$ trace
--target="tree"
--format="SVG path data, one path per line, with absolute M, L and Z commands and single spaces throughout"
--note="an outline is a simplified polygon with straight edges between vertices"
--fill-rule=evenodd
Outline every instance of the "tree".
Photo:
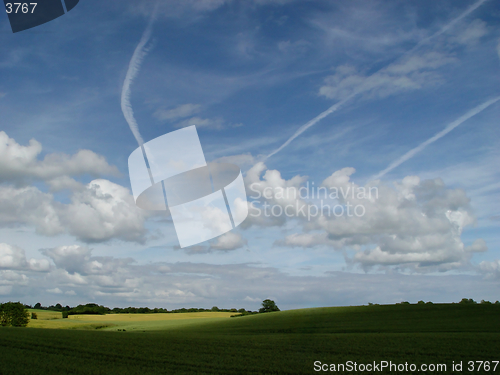
M 262 308 L 259 309 L 259 313 L 263 313 L 276 311 L 280 311 L 280 310 L 275 303 L 275 302 L 269 299 L 267 299 L 262 302 Z
M 24 305 L 19 302 L 8 302 L 0 305 L 0 324 L 3 326 L 26 327 L 29 322 L 29 314 L 27 310 Z
M 41 302 L 40 304 L 39 302 L 35 304 L 34 309 L 41 309 L 42 307 Z
M 463 298 L 459 303 L 460 304 L 477 304 L 477 302 L 472 299 Z

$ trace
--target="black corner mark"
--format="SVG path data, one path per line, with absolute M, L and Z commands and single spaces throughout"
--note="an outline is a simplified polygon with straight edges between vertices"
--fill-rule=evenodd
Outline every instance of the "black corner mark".
M 79 0 L 64 0 L 65 2 L 66 8 L 68 12 L 71 10 L 78 4 Z
M 5 7 L 13 33 L 19 32 L 28 29 L 35 27 L 53 20 L 65 14 L 61 0 L 28 0 L 32 2 L 22 2 L 22 0 L 4 0 Z M 79 0 L 64 0 L 68 12 L 78 4 Z

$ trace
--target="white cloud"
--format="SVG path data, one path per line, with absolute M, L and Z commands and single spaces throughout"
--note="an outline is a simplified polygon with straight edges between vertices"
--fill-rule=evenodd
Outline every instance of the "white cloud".
M 56 248 L 50 249 L 45 249 L 41 250 L 42 254 L 46 255 L 52 259 L 57 267 L 67 270 L 69 273 L 73 274 L 78 271 L 84 268 L 86 264 L 90 259 L 91 250 L 85 247 L 73 245 L 71 246 L 61 246 Z
M 209 308 L 214 306 L 258 309 L 261 301 L 271 295 L 280 308 L 297 308 L 309 305 L 325 305 L 334 295 L 337 305 L 364 304 L 368 301 L 380 303 L 391 303 L 407 300 L 415 302 L 421 299 L 443 302 L 457 301 L 463 298 L 463 293 L 475 299 L 493 299 L 498 287 L 497 282 L 469 276 L 422 277 L 418 275 L 406 276 L 396 274 L 359 274 L 339 272 L 326 272 L 319 277 L 305 276 L 292 276 L 277 269 L 260 264 L 227 264 L 223 265 L 185 262 L 137 264 L 133 259 L 93 256 L 90 249 L 74 245 L 41 250 L 43 254 L 51 258 L 57 266 L 42 274 L 29 270 L 0 270 L 0 294 L 28 303 L 51 301 L 72 305 L 87 301 L 91 301 L 109 306 L 141 306 L 174 308 L 196 306 Z M 488 275 L 498 275 L 500 262 L 483 262 L 480 269 Z M 53 301 L 54 296 L 63 297 L 64 301 Z
M 173 109 L 168 110 L 161 108 L 155 111 L 154 115 L 157 119 L 162 120 L 175 120 L 191 116 L 201 111 L 201 105 L 188 103 L 189 104 L 184 104 L 177 107 Z
M 304 232 L 291 233 L 283 239 L 276 241 L 277 245 L 295 247 L 329 246 L 334 249 L 354 251 L 354 256 L 346 260 L 360 265 L 366 269 L 373 266 L 391 266 L 410 269 L 417 272 L 426 272 L 437 269 L 442 271 L 468 266 L 472 253 L 486 250 L 486 242 L 479 238 L 469 247 L 465 247 L 460 237 L 464 228 L 476 222 L 469 204 L 469 199 L 462 189 L 448 189 L 441 179 L 420 180 L 417 176 L 409 176 L 391 187 L 378 181 L 359 186 L 351 181 L 351 175 L 355 172 L 354 168 L 344 168 L 335 172 L 321 183 L 321 201 L 318 195 L 318 188 L 304 177 L 296 176 L 288 180 L 283 179 L 278 171 L 267 170 L 264 164 L 260 163 L 250 170 L 246 177 L 248 195 L 272 206 L 281 206 L 283 210 L 274 210 L 280 214 L 275 216 L 268 207 L 268 218 L 262 208 L 258 217 L 249 217 L 242 227 L 282 225 L 289 219 L 299 220 Z M 323 205 L 323 216 L 318 212 Z
M 370 97 L 384 97 L 405 91 L 409 91 L 437 85 L 442 81 L 441 77 L 433 71 L 443 66 L 457 61 L 454 57 L 438 52 L 428 52 L 421 55 L 417 55 L 411 56 L 398 63 L 394 63 L 383 69 L 369 76 L 358 71 L 355 67 L 348 65 L 343 65 L 336 68 L 335 74 L 325 78 L 325 85 L 320 88 L 319 94 L 334 99 L 342 100 L 347 98 L 354 94 L 364 93 Z
M 216 118 L 212 119 L 196 117 L 191 117 L 193 118 L 187 119 L 176 124 L 175 126 L 179 128 L 195 125 L 199 128 L 202 127 L 213 129 L 220 130 L 224 127 L 224 120 L 221 118 Z
M 26 259 L 25 254 L 23 250 L 15 246 L 7 245 L 9 244 L 2 243 L 0 246 L 0 268 L 7 269 L 5 268 L 12 269 L 21 269 L 26 267 Z
M 42 192 L 34 187 L 15 188 L 10 186 L 0 186 L 0 223 L 6 226 L 10 226 L 18 224 L 26 224 L 35 226 L 37 233 L 48 235 L 55 235 L 64 232 L 63 224 L 60 222 L 59 212 L 61 204 L 54 201 L 52 195 Z
M 21 272 L 10 270 L 0 270 L 0 295 L 9 295 L 20 287 L 24 287 L 29 285 L 30 279 L 28 276 Z
M 75 155 L 57 154 L 47 154 L 42 161 L 37 159 L 42 150 L 42 145 L 34 139 L 30 140 L 28 146 L 22 146 L 4 132 L 0 130 L 0 182 L 8 182 L 21 183 L 33 180 L 40 180 L 49 181 L 57 178 L 87 174 L 96 176 L 103 175 L 119 175 L 118 171 L 116 167 L 109 165 L 104 157 L 96 154 L 89 150 L 79 150 Z
M 32 258 L 28 260 L 28 265 L 29 269 L 34 271 L 41 272 L 46 272 L 50 271 L 50 264 L 48 260 L 46 259 L 36 259 Z
M 485 274 L 487 278 L 496 279 L 500 279 L 500 259 L 496 259 L 498 260 L 490 261 L 482 261 L 479 265 L 480 270 Z
M 136 205 L 128 189 L 104 179 L 90 181 L 84 190 L 75 192 L 72 198 L 72 203 L 65 206 L 61 213 L 67 230 L 81 240 L 87 242 L 95 242 L 104 241 L 116 238 L 128 241 L 144 242 L 146 231 L 144 227 L 144 221 L 149 212 L 139 209 Z
M 7 226 L 25 224 L 34 226 L 39 234 L 51 236 L 67 232 L 85 242 L 99 242 L 117 239 L 127 241 L 144 242 L 147 231 L 144 227 L 144 222 L 149 213 L 137 207 L 128 189 L 107 180 L 99 179 L 91 181 L 80 190 L 72 192 L 71 203 L 65 204 L 55 201 L 51 194 L 44 193 L 34 187 L 15 188 L 10 186 L 0 186 L 0 225 Z
M 22 248 L 4 243 L 0 243 L 0 269 L 19 270 L 29 270 L 41 272 L 48 272 L 50 268 L 49 262 L 45 259 L 36 259 L 32 258 L 28 260 L 26 259 L 25 252 Z
M 478 239 L 474 241 L 472 245 L 465 248 L 466 251 L 471 252 L 486 252 L 488 249 L 486 242 L 482 239 Z
M 454 39 L 458 43 L 470 46 L 474 45 L 478 43 L 480 39 L 488 33 L 488 29 L 486 24 L 487 23 L 479 19 L 477 19 L 472 22 L 464 29 L 458 30 L 456 35 Z
M 240 233 L 237 233 L 232 231 L 224 234 L 218 237 L 215 242 L 211 243 L 210 248 L 217 250 L 221 250 L 225 251 L 234 250 L 241 248 L 246 245 L 247 241 L 242 237 Z

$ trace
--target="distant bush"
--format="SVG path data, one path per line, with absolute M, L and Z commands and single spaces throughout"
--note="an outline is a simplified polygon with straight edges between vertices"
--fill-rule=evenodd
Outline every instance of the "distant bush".
M 96 303 L 88 303 L 90 304 L 82 305 L 78 305 L 78 306 L 71 309 L 67 312 L 70 315 L 84 314 L 95 315 L 103 315 L 108 313 L 112 311 L 108 308 L 104 306 L 95 304 Z
M 64 312 L 63 310 L 62 315 L 63 320 L 64 318 L 68 318 L 69 314 L 69 312 L 65 311 Z
M 483 299 L 484 300 L 481 300 L 480 304 L 486 304 L 490 305 L 493 304 L 489 301 L 487 301 Z
M 417 304 L 418 304 L 422 305 L 426 303 L 422 300 L 420 300 L 420 302 L 419 300 Z
M 472 299 L 463 298 L 459 303 L 460 304 L 477 304 L 477 302 Z
M 37 314 L 34 312 L 32 312 L 31 315 L 31 319 L 36 320 L 37 318 Z

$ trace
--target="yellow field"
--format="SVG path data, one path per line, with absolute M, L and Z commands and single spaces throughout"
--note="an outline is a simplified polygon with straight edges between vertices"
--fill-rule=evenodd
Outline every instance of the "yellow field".
M 62 319 L 62 314 L 58 312 L 45 311 L 41 310 L 29 310 L 31 316 L 31 312 L 36 312 L 38 316 L 37 320 L 30 320 L 28 327 L 35 328 L 62 329 L 81 329 L 132 330 L 140 331 L 153 330 L 173 329 L 204 322 L 228 318 L 236 313 L 220 312 L 171 313 L 143 314 L 119 314 L 97 315 L 71 315 L 66 319 Z
M 31 318 L 31 313 L 33 312 L 37 314 L 38 318 L 38 320 L 44 320 L 61 319 L 62 317 L 62 313 L 60 312 L 52 311 L 40 310 L 32 309 L 28 309 L 29 315 Z

